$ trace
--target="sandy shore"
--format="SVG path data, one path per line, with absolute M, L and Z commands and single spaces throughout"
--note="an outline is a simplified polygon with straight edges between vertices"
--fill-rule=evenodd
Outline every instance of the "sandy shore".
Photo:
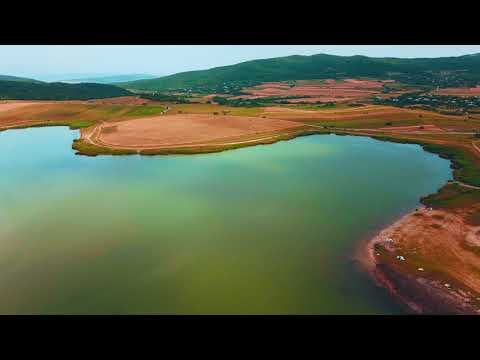
M 480 278 L 477 273 L 480 269 L 480 258 L 478 250 L 480 245 L 480 228 L 465 224 L 463 214 L 430 209 L 422 207 L 401 218 L 380 232 L 366 243 L 362 255 L 362 263 L 378 285 L 383 287 L 410 312 L 418 314 L 480 314 Z

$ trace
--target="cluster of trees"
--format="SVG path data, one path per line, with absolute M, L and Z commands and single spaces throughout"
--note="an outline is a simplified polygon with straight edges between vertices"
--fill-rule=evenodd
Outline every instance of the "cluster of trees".
M 143 93 L 139 95 L 142 98 L 155 101 L 168 102 L 179 103 L 177 104 L 184 103 L 189 103 L 189 102 L 186 97 L 182 96 L 173 95 L 162 93 Z
M 218 96 L 212 97 L 212 101 L 221 105 L 226 105 L 234 107 L 257 107 L 275 104 L 289 104 L 288 100 L 291 99 L 303 98 L 303 96 L 278 97 L 268 97 L 253 99 L 229 99 L 224 97 Z
M 420 91 L 415 93 L 407 93 L 393 98 L 381 99 L 375 99 L 374 102 L 378 104 L 392 105 L 401 107 L 408 106 L 421 106 L 439 109 L 441 108 L 448 109 L 461 109 L 465 110 L 480 109 L 480 97 L 464 97 L 445 95 L 432 95 L 424 94 Z

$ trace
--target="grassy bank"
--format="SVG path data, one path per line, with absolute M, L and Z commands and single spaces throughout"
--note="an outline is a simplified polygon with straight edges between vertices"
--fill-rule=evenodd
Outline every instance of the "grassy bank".
M 448 184 L 441 188 L 437 193 L 431 194 L 421 199 L 422 203 L 430 207 L 438 209 L 443 209 L 449 211 L 464 211 L 467 209 L 465 216 L 465 222 L 470 225 L 476 226 L 480 226 L 480 190 L 467 188 L 463 187 L 455 183 Z
M 480 166 L 478 166 L 478 160 L 465 146 L 455 145 L 438 144 L 422 140 L 410 138 L 401 138 L 383 135 L 371 135 L 372 138 L 383 141 L 410 144 L 418 144 L 426 151 L 437 154 L 441 157 L 450 160 L 452 163 L 453 175 L 455 180 L 474 186 L 480 186 Z
M 76 154 L 81 155 L 91 156 L 104 155 L 132 155 L 137 154 L 137 151 L 120 149 L 113 149 L 99 146 L 87 143 L 80 139 L 75 139 L 72 145 L 72 149 L 76 150 Z

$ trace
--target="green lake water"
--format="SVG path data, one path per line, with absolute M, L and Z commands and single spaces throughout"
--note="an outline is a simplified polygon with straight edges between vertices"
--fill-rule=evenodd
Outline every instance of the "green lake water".
M 187 156 L 106 156 L 93 158 L 75 155 L 70 145 L 79 132 L 63 127 L 48 127 L 0 132 L 0 313 L 71 314 L 399 314 L 400 308 L 359 269 L 352 257 L 360 241 L 419 204 L 419 197 L 435 191 L 451 177 L 449 162 L 422 150 L 419 146 L 382 142 L 362 137 L 326 135 L 315 135 L 264 146 L 257 146 L 214 154 Z

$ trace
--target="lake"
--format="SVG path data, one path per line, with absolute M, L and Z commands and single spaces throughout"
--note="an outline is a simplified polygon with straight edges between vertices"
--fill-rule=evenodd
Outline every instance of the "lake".
M 449 162 L 414 145 L 383 142 L 364 137 L 327 135 L 314 135 L 277 143 L 212 154 L 179 156 L 102 156 L 93 158 L 75 155 L 70 144 L 80 134 L 65 127 L 44 127 L 0 132 L 0 279 L 0 313 L 7 314 L 374 314 L 399 314 L 403 311 L 357 267 L 353 257 L 359 243 L 396 218 L 418 206 L 420 196 L 434 192 L 451 178 Z

